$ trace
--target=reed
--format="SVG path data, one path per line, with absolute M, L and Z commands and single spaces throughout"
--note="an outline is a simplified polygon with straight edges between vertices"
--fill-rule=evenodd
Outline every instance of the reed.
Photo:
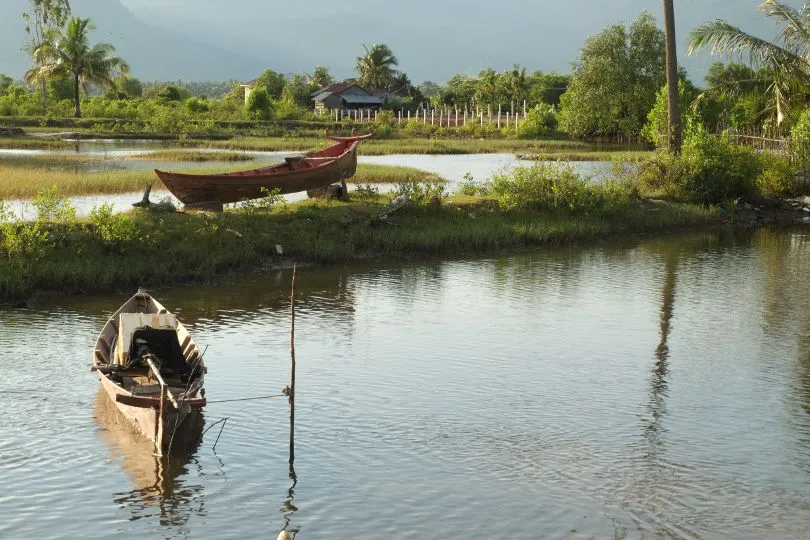
M 309 200 L 256 212 L 227 211 L 209 218 L 191 214 L 164 214 L 135 209 L 126 216 L 141 233 L 113 249 L 103 242 L 95 228 L 84 225 L 63 226 L 49 225 L 57 243 L 33 264 L 15 266 L 0 256 L 0 300 L 18 299 L 43 290 L 73 293 L 101 292 L 147 286 L 156 286 L 213 278 L 227 272 L 250 269 L 277 260 L 276 243 L 283 246 L 285 260 L 329 264 L 375 259 L 396 259 L 416 256 L 479 253 L 507 249 L 567 244 L 639 233 L 645 234 L 703 226 L 717 221 L 715 212 L 700 207 L 661 203 L 652 212 L 635 205 L 606 216 L 528 211 L 502 212 L 492 201 L 478 197 L 455 197 L 438 209 L 406 208 L 381 221 L 378 217 L 382 210 L 389 207 L 390 197 L 385 195 L 347 202 Z

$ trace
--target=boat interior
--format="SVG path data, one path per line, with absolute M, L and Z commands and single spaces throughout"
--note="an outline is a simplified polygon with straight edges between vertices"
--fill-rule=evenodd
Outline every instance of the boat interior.
M 147 359 L 151 359 L 157 366 L 166 384 L 174 395 L 193 396 L 201 386 L 205 370 L 199 349 L 185 330 L 177 321 L 174 315 L 164 309 L 158 310 L 150 296 L 136 295 L 111 318 L 99 337 L 95 352 L 96 368 L 116 384 L 135 396 L 160 396 L 160 383 L 150 368 Z

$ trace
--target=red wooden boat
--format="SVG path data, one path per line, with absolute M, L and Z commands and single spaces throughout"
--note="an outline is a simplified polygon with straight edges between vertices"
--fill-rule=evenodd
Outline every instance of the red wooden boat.
M 357 163 L 357 146 L 359 141 L 372 137 L 373 133 L 367 135 L 347 137 L 334 137 L 327 135 L 328 139 L 336 142 L 331 146 L 299 156 L 285 158 L 285 163 L 261 168 L 216 174 L 193 174 L 154 170 L 169 191 L 188 207 L 211 207 L 265 196 L 267 191 L 277 189 L 284 194 L 323 188 L 331 184 L 341 182 L 355 174 Z

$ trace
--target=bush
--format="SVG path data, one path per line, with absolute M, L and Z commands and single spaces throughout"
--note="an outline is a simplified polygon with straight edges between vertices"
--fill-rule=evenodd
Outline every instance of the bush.
M 556 115 L 552 107 L 543 103 L 530 110 L 524 119 L 518 124 L 517 133 L 518 137 L 522 139 L 536 139 L 556 129 L 558 123 Z
M 683 148 L 683 157 L 689 170 L 682 187 L 685 200 L 696 203 L 709 204 L 717 204 L 730 199 L 750 199 L 757 194 L 756 180 L 762 169 L 761 161 L 753 149 L 736 145 L 730 138 L 710 136 L 701 131 L 687 138 Z
M 423 123 L 423 121 L 412 119 L 407 121 L 404 129 L 409 135 L 420 136 L 431 136 L 439 129 L 438 125 Z
M 1 238 L 0 249 L 6 256 L 14 267 L 22 271 L 34 264 L 44 257 L 53 246 L 50 235 L 41 221 L 23 222 L 18 218 L 14 214 L 4 202 L 0 200 L 0 230 Z
M 394 129 L 391 125 L 387 124 L 383 124 L 379 125 L 374 125 L 374 137 L 378 139 L 389 139 L 393 138 L 394 133 Z
M 794 179 L 795 169 L 790 160 L 786 157 L 773 154 L 761 154 L 760 158 L 763 164 L 763 170 L 757 178 L 756 183 L 760 192 L 764 197 L 771 198 L 780 198 L 794 193 Z
M 688 136 L 684 144 L 682 156 L 678 157 L 663 151 L 639 165 L 639 181 L 646 191 L 673 199 L 700 204 L 719 204 L 725 201 L 739 199 L 751 200 L 759 196 L 759 188 L 766 185 L 769 192 L 779 191 L 777 185 L 783 182 L 778 176 L 785 174 L 784 164 L 774 161 L 769 166 L 765 154 L 759 155 L 752 149 L 736 145 L 730 138 L 709 136 L 700 129 Z M 767 169 L 772 170 L 759 182 L 760 175 Z
M 267 92 L 264 88 L 256 88 L 251 91 L 246 104 L 245 108 L 249 116 L 253 119 L 268 120 L 272 117 L 273 107 Z
M 791 130 L 792 150 L 797 159 L 798 165 L 801 167 L 805 166 L 810 160 L 810 108 L 805 110 Z
M 459 184 L 458 193 L 462 195 L 473 196 L 482 196 L 487 195 L 489 191 L 486 183 L 479 182 L 474 179 L 470 172 L 468 172 L 463 175 L 463 179 Z
M 398 184 L 395 190 L 396 196 L 407 196 L 415 206 L 422 207 L 440 207 L 447 196 L 447 183 L 445 180 L 429 181 L 421 181 L 410 179 Z
M 186 111 L 193 114 L 197 114 L 204 113 L 209 111 L 209 105 L 207 101 L 196 97 L 193 97 L 186 100 L 184 104 Z
M 507 211 L 517 209 L 567 211 L 588 211 L 607 212 L 623 207 L 637 200 L 637 191 L 634 183 L 610 179 L 600 184 L 591 183 L 590 178 L 584 178 L 569 165 L 539 162 L 529 167 L 518 167 L 510 171 L 504 171 L 494 175 L 488 187 L 491 195 L 495 197 L 500 207 Z
M 53 222 L 70 225 L 75 223 L 76 209 L 71 206 L 69 199 L 59 194 L 57 186 L 53 186 L 51 189 L 38 188 L 36 197 L 32 204 L 37 211 L 37 220 L 44 222 Z
M 141 239 L 140 232 L 136 223 L 128 217 L 122 214 L 115 214 L 113 211 L 113 204 L 105 203 L 99 206 L 94 206 L 88 216 L 88 221 L 101 239 L 104 246 L 113 251 L 124 253 L 128 250 L 130 246 Z

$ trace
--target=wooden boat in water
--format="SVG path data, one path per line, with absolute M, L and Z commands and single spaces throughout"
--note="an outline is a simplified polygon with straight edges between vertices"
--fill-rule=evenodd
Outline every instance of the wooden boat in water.
M 146 292 L 140 290 L 108 319 L 97 340 L 94 352 L 92 369 L 98 373 L 102 388 L 121 412 L 154 446 L 158 454 L 163 454 L 170 447 L 176 431 L 193 422 L 193 418 L 206 403 L 203 386 L 206 370 L 201 351 L 187 331 L 168 310 Z
M 276 189 L 282 194 L 325 188 L 331 184 L 343 182 L 355 174 L 357 163 L 357 146 L 360 141 L 372 137 L 373 133 L 367 135 L 347 137 L 326 137 L 336 143 L 321 150 L 286 158 L 284 163 L 267 167 L 216 174 L 198 174 L 154 170 L 168 190 L 187 207 L 210 208 L 247 199 L 259 198 Z

